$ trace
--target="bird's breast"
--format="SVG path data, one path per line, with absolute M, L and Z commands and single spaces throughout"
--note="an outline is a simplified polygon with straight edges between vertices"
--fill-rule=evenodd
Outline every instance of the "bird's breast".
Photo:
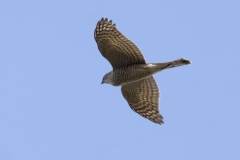
M 149 76 L 153 74 L 154 73 L 152 69 L 153 65 L 146 64 L 142 65 L 142 64 L 140 65 L 134 65 L 117 69 L 113 71 L 113 83 L 118 86 L 121 85 L 122 85 L 136 81 L 140 80 Z

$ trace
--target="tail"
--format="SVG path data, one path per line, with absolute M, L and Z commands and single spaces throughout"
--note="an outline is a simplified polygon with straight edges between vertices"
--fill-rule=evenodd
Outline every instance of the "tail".
M 174 61 L 162 63 L 157 63 L 158 68 L 159 70 L 163 70 L 168 68 L 172 68 L 185 65 L 191 64 L 191 61 L 190 61 L 186 59 L 182 58 Z

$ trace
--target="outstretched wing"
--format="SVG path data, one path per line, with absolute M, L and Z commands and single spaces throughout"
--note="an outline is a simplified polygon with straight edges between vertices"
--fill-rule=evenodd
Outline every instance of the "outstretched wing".
M 141 52 L 135 44 L 125 37 L 122 33 L 118 31 L 115 24 L 114 25 L 110 19 L 109 23 L 107 18 L 105 19 L 102 18 L 97 24 L 96 28 L 94 32 L 94 36 L 101 54 L 110 62 L 113 68 L 114 69 L 124 67 L 133 64 L 145 64 L 146 62 Z
M 159 99 L 160 95 L 158 87 L 156 82 L 153 76 L 148 77 L 142 80 L 130 83 L 122 86 L 121 90 L 124 97 L 126 99 L 132 110 L 136 112 L 142 116 L 150 120 L 155 123 L 161 124 L 165 123 L 163 121 L 163 117 L 159 112 Z

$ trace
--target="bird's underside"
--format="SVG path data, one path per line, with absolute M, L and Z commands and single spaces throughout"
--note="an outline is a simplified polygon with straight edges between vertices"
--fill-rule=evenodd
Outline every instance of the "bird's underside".
M 120 86 L 133 82 L 146 78 L 156 73 L 166 69 L 181 66 L 186 65 L 190 63 L 188 60 L 182 58 L 174 61 L 162 63 L 154 63 L 142 64 L 138 64 L 130 65 L 126 67 L 118 68 L 108 73 L 109 74 L 111 74 L 113 78 L 110 84 L 111 84 L 114 86 Z
M 113 70 L 104 76 L 103 83 L 108 83 L 114 85 L 122 85 L 121 91 L 124 97 L 127 101 L 132 110 L 155 123 L 163 124 L 163 117 L 159 111 L 159 99 L 160 95 L 158 87 L 156 81 L 152 75 L 162 70 L 167 68 L 171 68 L 184 65 L 192 63 L 190 61 L 182 58 L 171 62 L 146 64 L 146 62 L 141 52 L 136 45 L 124 36 L 121 32 L 117 30 L 116 25 L 106 19 L 102 18 L 97 24 L 96 28 L 94 32 L 94 36 L 98 46 L 98 48 L 102 55 L 112 64 Z M 141 68 L 143 66 L 146 68 Z

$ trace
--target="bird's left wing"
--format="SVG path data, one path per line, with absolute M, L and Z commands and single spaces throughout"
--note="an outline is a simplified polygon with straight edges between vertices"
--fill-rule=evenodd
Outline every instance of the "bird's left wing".
M 136 64 L 145 64 L 146 62 L 143 55 L 136 45 L 131 41 L 128 39 L 117 29 L 115 24 L 112 24 L 112 20 L 108 21 L 108 18 L 104 19 L 102 18 L 97 24 L 96 28 L 94 32 L 94 37 L 97 43 L 98 47 L 98 48 L 103 56 L 110 62 L 114 70 L 115 69 L 125 67 L 129 65 Z

